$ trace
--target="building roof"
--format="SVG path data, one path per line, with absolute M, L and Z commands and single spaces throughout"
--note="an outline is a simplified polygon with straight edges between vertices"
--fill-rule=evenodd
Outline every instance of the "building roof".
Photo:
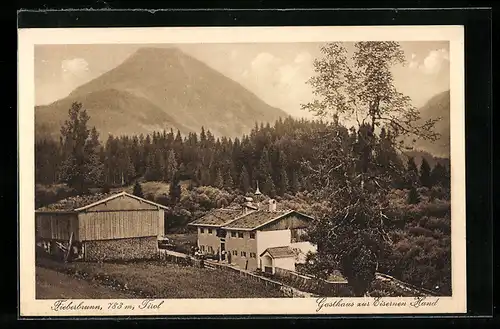
M 241 216 L 239 219 L 235 220 L 228 224 L 223 227 L 226 229 L 254 229 L 262 225 L 279 217 L 281 217 L 286 213 L 282 212 L 277 212 L 279 211 L 274 212 L 263 210 L 259 210 L 250 212 L 244 216 Z
M 228 224 L 244 214 L 244 209 L 233 209 L 224 208 L 220 209 L 215 209 L 211 211 L 203 216 L 188 224 L 194 226 L 215 226 L 220 227 Z
M 274 211 L 262 210 L 256 210 L 258 211 L 253 211 L 227 224 L 223 227 L 224 229 L 243 230 L 254 230 L 287 216 L 293 214 L 312 219 L 311 217 L 298 212 L 293 210 Z
M 273 258 L 286 258 L 295 257 L 296 255 L 295 251 L 291 248 L 287 246 L 281 246 L 279 247 L 272 247 L 268 248 L 262 252 L 260 256 L 262 256 L 266 253 L 267 253 Z
M 167 209 L 169 208 L 159 204 L 139 197 L 125 192 L 115 193 L 117 194 L 106 193 L 108 194 L 100 193 L 88 195 L 82 195 L 71 197 L 64 199 L 52 204 L 37 209 L 36 212 L 78 212 L 93 207 L 97 205 L 111 200 L 121 196 L 127 196 L 141 201 L 158 207 L 163 209 Z

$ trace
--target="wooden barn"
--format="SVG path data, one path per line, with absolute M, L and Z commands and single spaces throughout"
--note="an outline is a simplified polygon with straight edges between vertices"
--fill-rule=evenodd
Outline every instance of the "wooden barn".
M 84 260 L 125 260 L 151 258 L 156 256 L 158 249 L 158 238 L 164 234 L 167 207 L 125 192 L 115 194 L 100 194 L 72 197 L 39 209 L 35 210 L 35 219 L 37 243 L 42 244 L 49 250 L 55 250 L 59 246 L 71 246 L 71 250 L 80 258 Z

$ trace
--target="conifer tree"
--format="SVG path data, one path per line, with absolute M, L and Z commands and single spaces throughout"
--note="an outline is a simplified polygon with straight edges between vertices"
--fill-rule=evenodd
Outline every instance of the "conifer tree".
M 250 180 L 248 172 L 246 168 L 246 166 L 242 166 L 242 170 L 240 175 L 239 178 L 239 188 L 244 192 L 242 193 L 247 193 L 250 189 Z
M 446 169 L 442 164 L 438 162 L 434 167 L 431 172 L 431 180 L 433 185 L 438 185 L 443 187 L 448 186 L 449 186 L 449 182 L 447 185 L 445 181 L 449 179 L 447 173 Z
M 133 195 L 143 198 L 144 198 L 144 196 L 141 184 L 140 185 L 139 181 L 136 181 L 133 188 Z
M 234 185 L 234 182 L 232 176 L 231 170 L 226 170 L 224 176 L 224 187 L 229 190 L 233 189 Z
M 56 141 L 49 138 L 42 138 L 40 139 L 36 139 L 35 146 L 35 179 L 36 183 L 46 184 L 50 184 L 54 183 L 58 181 L 58 169 L 61 163 L 61 151 L 60 146 Z
M 175 172 L 172 176 L 169 188 L 169 200 L 171 205 L 174 206 L 180 201 L 181 195 L 181 188 L 178 176 L 177 172 L 176 174 Z
M 418 204 L 420 201 L 420 197 L 418 192 L 414 185 L 412 186 L 409 191 L 407 200 L 408 204 Z
M 211 177 L 210 172 L 208 168 L 204 166 L 200 169 L 201 173 L 200 178 L 201 176 L 201 185 L 206 186 L 211 185 Z
M 214 186 L 220 189 L 222 189 L 224 186 L 224 182 L 222 174 L 220 169 L 219 167 L 216 171 L 216 174 L 214 182 Z
M 168 153 L 166 162 L 165 167 L 165 171 L 166 177 L 168 178 L 168 182 L 178 170 L 178 166 L 176 154 L 172 148 Z
M 427 160 L 423 158 L 421 163 L 420 170 L 420 184 L 425 187 L 429 188 L 432 187 L 431 173 L 431 169 L 429 164 Z
M 300 189 L 300 185 L 297 172 L 293 171 L 291 172 L 290 187 L 290 191 L 293 193 L 291 194 L 296 194 Z
M 270 174 L 268 173 L 264 178 L 264 180 L 262 184 L 262 193 L 271 197 L 275 197 L 276 195 L 276 189 L 274 183 Z
M 419 174 L 418 170 L 414 157 L 410 157 L 408 160 L 407 164 L 406 173 L 406 180 L 405 178 L 407 188 L 410 188 L 418 183 Z
M 281 151 L 279 154 L 279 159 L 280 163 L 279 168 L 279 194 L 282 196 L 289 191 L 289 183 L 287 169 L 288 169 L 288 165 L 285 153 Z
M 268 149 L 264 147 L 261 154 L 258 167 L 257 176 L 258 177 L 255 177 L 261 181 L 265 181 L 268 177 L 269 175 L 271 178 L 271 167 L 269 159 Z

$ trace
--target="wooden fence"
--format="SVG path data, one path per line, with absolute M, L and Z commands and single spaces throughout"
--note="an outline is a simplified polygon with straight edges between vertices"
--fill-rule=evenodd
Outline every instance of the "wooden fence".
M 377 279 L 381 280 L 382 281 L 388 281 L 390 282 L 399 288 L 407 292 L 412 295 L 419 296 L 437 296 L 439 295 L 435 292 L 431 291 L 424 288 L 414 286 L 414 285 L 404 282 L 386 274 L 381 273 L 377 272 L 376 275 Z
M 278 289 L 282 292 L 285 297 L 298 297 L 302 298 L 311 297 L 318 297 L 310 293 L 305 292 L 293 287 L 283 283 L 261 276 L 252 273 L 247 271 L 242 270 L 229 266 L 208 261 L 204 264 L 218 269 L 232 272 L 242 276 L 244 276 L 252 280 L 257 281 L 273 288 Z
M 348 286 L 346 281 L 336 282 L 327 281 L 298 273 L 293 271 L 276 267 L 274 276 L 286 284 L 298 289 L 317 295 L 331 297 L 349 296 Z

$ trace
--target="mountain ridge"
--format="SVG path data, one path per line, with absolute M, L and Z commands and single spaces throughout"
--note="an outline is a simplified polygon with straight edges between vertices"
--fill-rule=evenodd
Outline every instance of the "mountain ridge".
M 237 137 L 249 132 L 256 122 L 271 122 L 289 115 L 280 109 L 270 106 L 240 84 L 211 68 L 206 64 L 186 54 L 177 48 L 163 48 L 145 47 L 139 49 L 119 65 L 77 88 L 66 97 L 50 104 L 35 107 L 35 119 L 38 132 L 51 131 L 52 135 L 59 131 L 54 127 L 63 123 L 67 115 L 67 109 L 61 108 L 61 104 L 68 105 L 69 100 L 82 102 L 83 107 L 87 109 L 91 118 L 90 125 L 95 125 L 98 130 L 116 135 L 118 131 L 123 134 L 150 133 L 156 128 L 167 129 L 178 129 L 183 133 L 200 130 L 203 125 L 217 136 Z M 110 119 L 119 114 L 125 117 L 116 119 L 121 122 L 128 117 L 135 120 L 138 116 L 132 112 L 145 110 L 153 115 L 152 119 L 142 118 L 141 125 L 134 126 L 132 122 L 126 123 L 121 129 L 110 123 Z M 115 90 L 115 99 L 99 96 L 105 90 Z M 166 115 L 161 118 L 161 111 Z

